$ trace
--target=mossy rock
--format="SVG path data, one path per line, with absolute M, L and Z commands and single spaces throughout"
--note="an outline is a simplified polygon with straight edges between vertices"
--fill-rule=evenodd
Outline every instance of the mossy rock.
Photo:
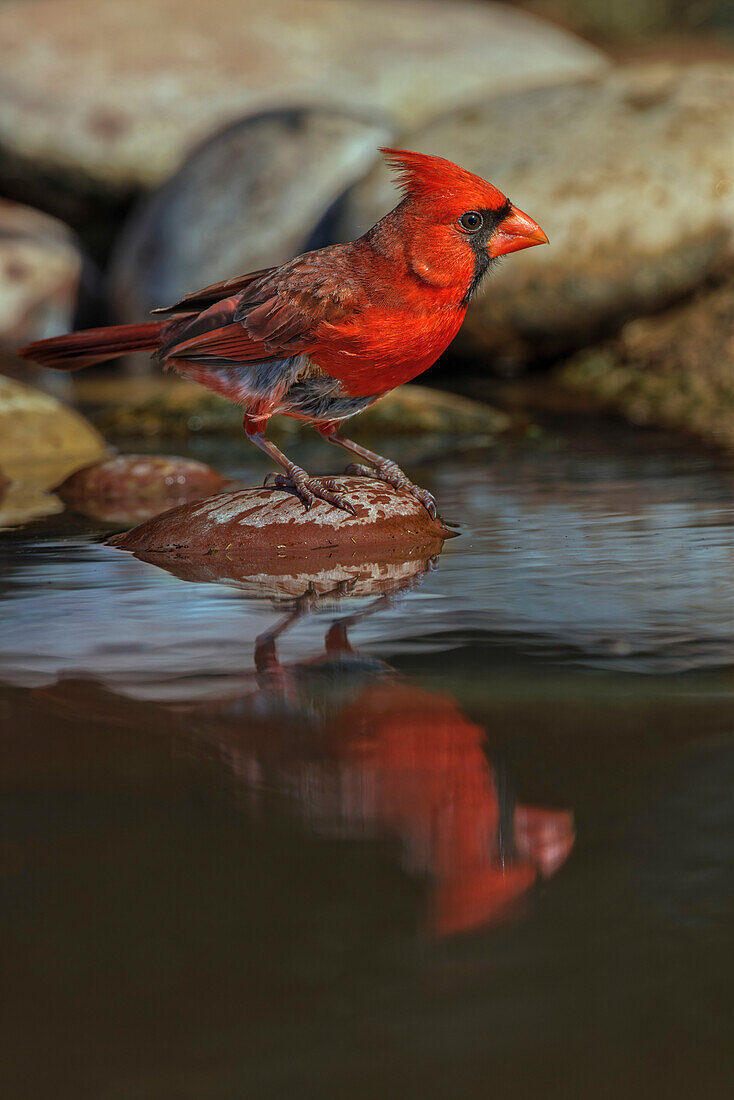
M 103 439 L 91 424 L 78 412 L 64 405 L 52 396 L 0 375 L 0 465 L 11 480 L 24 476 L 30 467 L 49 465 L 50 478 L 48 485 L 54 484 L 73 470 L 97 459 L 105 453 L 106 447 Z
M 563 387 L 592 399 L 598 409 L 615 411 L 634 423 L 682 431 L 706 442 L 734 451 L 734 279 L 734 275 L 728 280 L 699 293 L 693 300 L 658 316 L 629 323 L 615 342 L 577 354 L 557 371 L 557 380 Z
M 136 378 L 118 376 L 110 378 L 79 378 L 75 384 L 77 400 L 97 426 L 108 436 L 141 436 L 180 438 L 193 434 L 242 434 L 242 412 L 240 408 L 195 384 L 174 377 Z M 355 435 L 451 433 L 493 437 L 508 430 L 512 423 L 505 414 L 488 405 L 455 395 L 420 386 L 408 385 L 393 391 L 364 413 L 349 421 L 349 428 Z M 274 437 L 287 438 L 309 429 L 308 425 L 286 417 L 274 417 L 268 433 Z
M 78 413 L 64 405 L 55 398 L 0 374 L 0 520 L 0 529 L 14 526 L 64 510 L 61 501 L 49 491 L 62 479 L 81 467 L 100 458 L 106 449 L 104 441 L 94 428 Z

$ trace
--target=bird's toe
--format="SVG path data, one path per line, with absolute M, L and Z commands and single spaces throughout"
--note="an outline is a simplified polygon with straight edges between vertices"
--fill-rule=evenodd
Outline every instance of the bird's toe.
M 321 499 L 335 507 L 354 516 L 357 514 L 353 504 L 341 492 L 337 491 L 340 487 L 333 479 L 313 479 L 309 481 L 309 490 L 314 493 L 317 498 Z
M 354 464 L 348 467 L 348 472 L 363 476 L 377 478 L 391 485 L 396 489 L 408 492 L 424 505 L 432 519 L 437 518 L 437 509 L 435 499 L 430 492 L 414 484 L 397 464 L 387 459 L 382 465 L 373 469 Z
M 375 469 L 356 463 L 350 463 L 345 469 L 345 473 L 354 476 L 374 478 L 378 478 L 378 474 Z

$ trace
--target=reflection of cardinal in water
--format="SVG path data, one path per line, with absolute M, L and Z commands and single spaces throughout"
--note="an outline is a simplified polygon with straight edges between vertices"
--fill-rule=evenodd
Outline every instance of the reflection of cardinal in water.
M 463 713 L 452 696 L 428 691 L 403 680 L 386 662 L 354 652 L 348 640 L 348 627 L 384 606 L 392 598 L 385 595 L 361 612 L 336 622 L 327 633 L 325 651 L 317 657 L 287 665 L 279 663 L 276 639 L 311 609 L 308 598 L 255 643 L 256 680 L 232 696 L 195 703 L 161 703 L 153 715 L 150 703 L 144 704 L 145 721 L 173 730 L 202 749 L 209 747 L 235 777 L 246 802 L 255 810 L 268 793 L 283 797 L 312 831 L 340 838 L 384 838 L 396 841 L 404 870 L 429 884 L 431 930 L 441 936 L 501 921 L 537 880 L 552 875 L 567 858 L 575 841 L 571 813 L 514 805 L 499 789 L 495 770 L 486 759 L 486 733 Z M 79 681 L 42 690 L 46 697 L 100 719 L 129 723 L 131 718 L 117 696 Z
M 409 873 L 430 882 L 431 929 L 438 934 L 452 934 L 501 919 L 538 878 L 551 876 L 567 858 L 575 840 L 570 812 L 502 805 L 495 774 L 485 755 L 485 732 L 465 715 L 451 696 L 432 692 L 405 682 L 386 663 L 354 653 L 347 638 L 348 625 L 385 603 L 384 598 L 367 611 L 336 623 L 328 632 L 324 655 L 288 667 L 280 664 L 274 642 L 303 612 L 287 616 L 274 630 L 258 639 L 255 653 L 260 683 L 257 692 L 237 702 L 241 734 L 218 745 L 218 750 L 251 793 L 269 788 L 286 795 L 312 829 L 338 836 L 388 837 L 399 842 L 401 863 Z

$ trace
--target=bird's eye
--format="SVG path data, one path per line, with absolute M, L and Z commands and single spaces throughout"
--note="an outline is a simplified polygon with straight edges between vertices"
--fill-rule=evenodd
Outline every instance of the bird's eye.
M 464 231 L 473 233 L 480 229 L 483 224 L 483 219 L 481 214 L 477 211 L 468 211 L 459 217 L 459 225 Z

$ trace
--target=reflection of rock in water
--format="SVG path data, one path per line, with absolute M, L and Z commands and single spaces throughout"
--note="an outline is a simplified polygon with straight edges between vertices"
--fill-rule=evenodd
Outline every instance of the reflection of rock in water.
M 394 592 L 409 587 L 412 581 L 417 581 L 436 557 L 427 560 L 420 556 L 404 560 L 403 555 L 397 555 L 393 561 L 388 553 L 382 562 L 362 561 L 353 550 L 352 560 L 339 561 L 337 555 L 327 553 L 312 555 L 306 569 L 296 555 L 283 556 L 279 563 L 283 572 L 273 572 L 273 563 L 252 561 L 240 562 L 231 559 L 227 554 L 218 559 L 208 558 L 188 559 L 184 555 L 167 558 L 165 568 L 179 578 L 190 581 L 221 583 L 238 589 L 246 596 L 253 598 L 269 597 L 274 600 L 288 600 L 310 595 L 339 598 L 347 595 L 354 598 Z M 137 555 L 141 559 L 163 566 L 161 559 Z M 261 563 L 263 572 L 257 570 Z

